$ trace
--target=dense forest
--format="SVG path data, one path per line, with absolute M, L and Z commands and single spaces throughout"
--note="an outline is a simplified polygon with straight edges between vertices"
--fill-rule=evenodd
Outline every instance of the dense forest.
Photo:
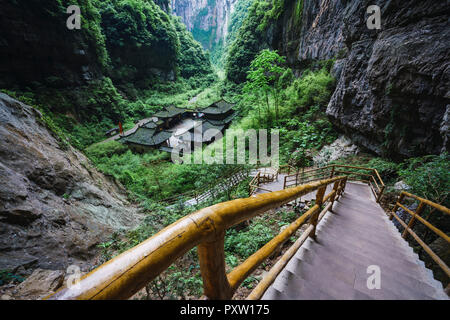
M 387 186 L 384 206 L 387 210 L 398 193 L 398 184 L 405 185 L 410 192 L 450 208 L 448 193 L 450 185 L 448 68 L 450 36 L 447 23 L 449 9 L 444 2 L 431 6 L 412 0 L 401 7 L 396 1 L 374 1 L 383 7 L 384 30 L 366 30 L 367 1 L 336 1 L 324 7 L 321 1 L 295 0 L 267 0 L 207 1 L 207 7 L 195 7 L 198 1 L 135 0 L 0 0 L 0 90 L 4 95 L 1 106 L 14 105 L 6 95 L 39 111 L 38 122 L 25 122 L 43 126 L 52 134 L 48 136 L 23 126 L 23 137 L 41 137 L 43 146 L 53 145 L 61 154 L 54 165 L 52 156 L 43 156 L 48 162 L 23 166 L 24 179 L 39 196 L 36 201 L 47 205 L 43 193 L 53 193 L 62 206 L 89 198 L 90 193 L 80 191 L 76 173 L 83 169 L 84 182 L 115 193 L 124 195 L 117 203 L 128 203 L 135 223 L 122 223 L 98 234 L 84 252 L 72 251 L 53 257 L 53 267 L 39 256 L 67 240 L 66 236 L 33 251 L 26 242 L 13 246 L 6 244 L 13 231 L 27 237 L 33 228 L 39 233 L 52 218 L 44 209 L 41 217 L 16 223 L 16 215 L 27 202 L 26 197 L 0 188 L 0 218 L 2 245 L 10 258 L 0 262 L 0 285 L 22 283 L 36 268 L 65 270 L 71 261 L 82 264 L 85 272 L 144 241 L 165 227 L 198 209 L 229 200 L 248 197 L 249 178 L 194 207 L 184 206 L 193 192 L 199 194 L 215 187 L 218 182 L 240 170 L 251 171 L 255 167 L 248 165 L 178 165 L 170 161 L 170 154 L 157 150 L 140 153 L 117 141 L 105 141 L 105 132 L 122 124 L 125 131 L 170 105 L 193 111 L 223 99 L 233 103 L 236 115 L 229 130 L 267 129 L 280 132 L 280 162 L 299 168 L 321 167 L 331 163 L 363 166 L 377 169 Z M 237 266 L 296 219 L 298 212 L 282 209 L 253 219 L 252 223 L 228 230 L 225 242 L 225 259 L 228 269 Z M 196 248 L 148 285 L 139 298 L 158 299 L 199 298 L 202 294 L 202 282 Z M 332 158 L 328 147 L 345 134 L 358 151 Z M 7 179 L 6 167 L 21 155 L 21 149 L 14 150 L 6 143 L 0 143 L 0 154 L 5 154 L 5 164 L 0 160 L 2 180 Z M 81 30 L 69 30 L 66 26 L 69 5 L 77 5 L 81 10 Z M 239 294 L 248 293 L 262 277 L 254 274 L 244 282 Z M 433 215 L 430 221 L 448 233 L 450 220 Z M 75 171 L 59 169 L 59 162 L 80 162 Z M 89 199 L 89 205 L 111 201 L 106 194 Z M 427 243 L 433 243 L 438 238 L 428 234 Z M 443 247 L 444 259 L 449 264 L 447 247 Z M 62 175 L 63 186 L 56 185 Z M 420 26 L 413 25 L 412 20 L 420 21 Z M 179 199 L 169 206 L 167 200 Z M 25 252 L 34 258 L 24 259 Z

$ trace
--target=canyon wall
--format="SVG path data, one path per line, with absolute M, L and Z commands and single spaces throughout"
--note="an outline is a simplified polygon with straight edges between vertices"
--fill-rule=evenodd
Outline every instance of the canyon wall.
M 237 0 L 171 0 L 171 8 L 174 15 L 181 17 L 182 21 L 193 34 L 195 39 L 201 43 L 207 49 L 211 49 L 213 45 L 225 41 L 228 34 L 228 29 L 231 15 Z
M 11 270 L 16 273 L 25 275 L 35 268 L 58 270 L 66 269 L 70 264 L 75 264 L 87 270 L 97 263 L 98 244 L 107 240 L 113 232 L 132 228 L 138 224 L 142 217 L 137 208 L 128 202 L 125 189 L 116 181 L 99 173 L 82 153 L 70 147 L 63 148 L 60 142 L 44 124 L 42 113 L 0 92 L 0 270 Z
M 449 24 L 450 8 L 448 1 L 398 0 L 355 0 L 351 1 L 337 0 L 287 0 L 284 4 L 284 10 L 280 18 L 272 23 L 266 32 L 266 43 L 283 54 L 300 77 L 302 69 L 313 61 L 335 58 L 334 74 L 337 79 L 337 87 L 328 106 L 327 113 L 336 125 L 360 145 L 380 155 L 386 154 L 398 158 L 440 153 L 450 149 L 449 129 L 450 97 L 450 31 Z M 369 16 L 366 11 L 370 4 L 381 7 L 381 30 L 369 30 L 366 23 Z

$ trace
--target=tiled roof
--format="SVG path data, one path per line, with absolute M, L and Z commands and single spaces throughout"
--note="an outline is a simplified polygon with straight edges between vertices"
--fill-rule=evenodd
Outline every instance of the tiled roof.
M 207 121 L 214 125 L 219 126 L 223 126 L 231 122 L 237 115 L 236 113 L 233 113 L 226 118 L 222 120 L 218 120 L 208 119 Z
M 185 110 L 178 108 L 174 106 L 170 106 L 164 109 L 164 110 L 157 113 L 153 116 L 160 118 L 171 118 L 184 113 L 186 112 Z
M 201 112 L 205 114 L 221 114 L 226 113 L 230 111 L 234 105 L 224 100 L 220 100 L 220 101 L 214 103 L 208 107 L 200 111 Z
M 149 129 L 144 127 L 140 127 L 136 132 L 121 139 L 126 143 L 130 143 L 137 144 L 145 146 L 155 146 L 159 145 L 168 140 L 169 140 L 173 133 L 166 131 L 157 131 L 154 129 Z
M 157 123 L 156 123 L 152 121 L 149 122 L 142 126 L 145 128 L 150 129 L 156 129 L 158 127 Z

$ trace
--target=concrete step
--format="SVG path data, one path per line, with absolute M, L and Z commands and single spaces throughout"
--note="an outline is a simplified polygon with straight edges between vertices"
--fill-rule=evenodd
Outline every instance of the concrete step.
M 412 258 L 410 259 L 405 255 L 398 254 L 397 256 L 382 251 L 383 247 L 370 247 L 362 245 L 358 245 L 349 241 L 340 239 L 337 237 L 332 237 L 323 232 L 317 237 L 317 242 L 318 246 L 314 249 L 333 252 L 350 260 L 358 261 L 367 265 L 377 265 L 387 267 L 403 268 L 407 272 L 419 273 L 422 279 L 422 274 L 420 271 L 421 266 L 418 265 Z
M 268 289 L 265 293 L 261 299 L 262 300 L 290 300 L 289 297 L 284 294 L 271 286 Z
M 281 275 L 278 285 L 279 290 L 284 294 L 289 297 L 290 300 L 333 300 L 337 298 L 322 290 L 316 285 L 308 281 L 297 276 L 293 273 L 287 270 Z
M 329 268 L 333 268 L 337 272 L 355 275 L 354 279 L 354 283 L 360 280 L 367 281 L 368 276 L 367 271 L 367 265 L 359 262 L 360 261 L 353 261 L 341 256 L 324 251 L 317 250 L 311 251 L 305 248 L 301 260 L 313 265 L 325 265 Z M 403 288 L 407 289 L 407 291 L 416 291 L 424 294 L 425 296 L 434 297 L 436 292 L 435 288 L 420 280 L 409 276 L 409 274 L 402 271 L 404 270 L 396 270 L 392 269 L 384 270 L 380 265 L 381 271 L 382 286 L 393 292 L 401 293 L 404 297 L 407 293 Z M 395 289 L 400 288 L 399 291 Z
M 448 299 L 442 289 L 442 285 L 438 285 L 417 255 L 401 236 L 380 206 L 376 202 L 372 193 L 367 185 L 352 183 L 348 183 L 344 195 L 333 205 L 333 213 L 328 213 L 317 226 L 316 240 L 308 239 L 287 265 L 264 295 L 264 299 L 346 299 L 350 300 L 363 299 L 386 299 L 390 300 L 409 299 Z M 372 265 L 380 266 L 381 272 L 381 289 L 370 290 L 367 286 L 368 277 L 367 268 Z M 315 199 L 315 193 L 311 193 L 310 198 Z
M 408 261 L 412 266 L 419 267 L 413 255 L 402 248 L 396 247 L 394 240 L 385 239 L 377 243 L 359 239 L 355 241 L 346 236 L 342 236 L 329 230 L 333 227 L 323 227 L 320 229 L 321 233 L 317 232 L 317 242 L 323 246 L 336 242 L 335 246 L 337 250 L 344 251 L 354 254 L 358 254 L 376 259 L 388 261 L 396 261 L 400 259 Z
M 406 253 L 410 254 L 416 258 L 419 258 L 404 239 L 403 240 L 399 234 L 396 234 L 389 228 L 388 221 L 383 222 L 384 226 L 373 228 L 370 223 L 366 224 L 364 228 L 357 226 L 353 223 L 349 223 L 349 221 L 345 221 L 339 215 L 333 214 L 327 214 L 326 217 L 327 224 L 319 224 L 318 228 L 328 228 L 328 233 L 334 234 L 333 230 L 329 230 L 332 226 L 341 227 L 335 232 L 342 233 L 339 229 L 343 228 L 346 232 L 348 229 L 348 234 L 341 234 L 342 237 L 352 238 L 355 233 L 360 239 L 376 244 L 382 243 L 386 240 L 392 242 L 392 248 L 402 251 L 406 249 Z
M 436 289 L 436 299 L 446 299 L 448 298 L 443 289 L 442 283 L 434 279 L 434 275 L 430 269 L 426 268 L 424 262 L 420 260 L 418 256 L 409 245 L 401 236 L 397 231 L 387 216 L 383 216 L 383 220 L 384 218 L 386 223 L 386 228 L 392 235 L 397 241 L 397 243 L 401 249 L 404 249 L 409 259 L 407 260 L 412 263 L 416 263 L 419 267 L 419 273 L 415 276 L 421 279 L 427 284 L 432 287 Z M 322 223 L 318 226 L 318 232 L 323 230 L 321 228 L 326 228 L 331 221 L 335 221 L 336 217 L 332 214 L 327 214 L 324 219 Z
M 323 270 L 318 270 L 316 265 L 311 265 L 296 258 L 293 262 L 297 264 L 298 271 L 294 273 L 292 271 L 293 266 L 286 270 L 286 271 L 294 274 L 297 279 L 302 279 L 295 282 L 290 282 L 285 284 L 285 288 L 282 289 L 282 292 L 288 295 L 293 291 L 287 287 L 292 286 L 298 288 L 307 285 L 323 292 L 332 297 L 329 299 L 346 300 L 368 300 L 375 299 L 396 300 L 405 299 L 405 297 L 393 292 L 387 288 L 382 288 L 382 290 L 366 290 L 369 292 L 364 292 L 354 287 L 354 283 L 349 283 L 348 279 L 344 279 L 341 277 L 336 277 L 336 273 L 323 273 L 322 276 L 317 276 L 311 277 L 311 275 L 319 275 L 319 271 L 325 271 Z
M 339 215 L 335 214 L 326 214 L 329 216 L 328 221 L 330 221 L 330 224 L 335 224 L 353 232 L 359 232 L 359 234 L 363 235 L 365 239 L 391 238 L 399 241 L 399 237 L 394 237 L 391 231 L 387 227 L 385 221 L 380 221 L 380 223 L 375 224 L 369 220 L 365 222 L 353 221 L 346 219 Z M 401 241 L 404 242 L 404 240 Z

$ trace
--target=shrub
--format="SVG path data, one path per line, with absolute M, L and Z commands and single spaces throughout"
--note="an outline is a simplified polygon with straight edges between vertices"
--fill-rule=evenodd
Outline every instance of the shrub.
M 238 231 L 232 229 L 227 232 L 227 236 L 225 242 L 225 250 L 229 252 L 233 252 L 237 254 L 244 259 L 248 257 L 259 249 L 268 242 L 275 236 L 272 230 L 267 226 L 259 222 L 260 223 L 255 223 L 250 226 L 247 231 L 236 232 Z
M 399 173 L 402 178 L 412 189 L 412 193 L 443 205 L 450 208 L 450 201 L 449 197 L 450 187 L 450 156 L 446 153 L 439 156 L 433 155 L 417 158 L 413 158 L 406 161 L 405 166 Z

